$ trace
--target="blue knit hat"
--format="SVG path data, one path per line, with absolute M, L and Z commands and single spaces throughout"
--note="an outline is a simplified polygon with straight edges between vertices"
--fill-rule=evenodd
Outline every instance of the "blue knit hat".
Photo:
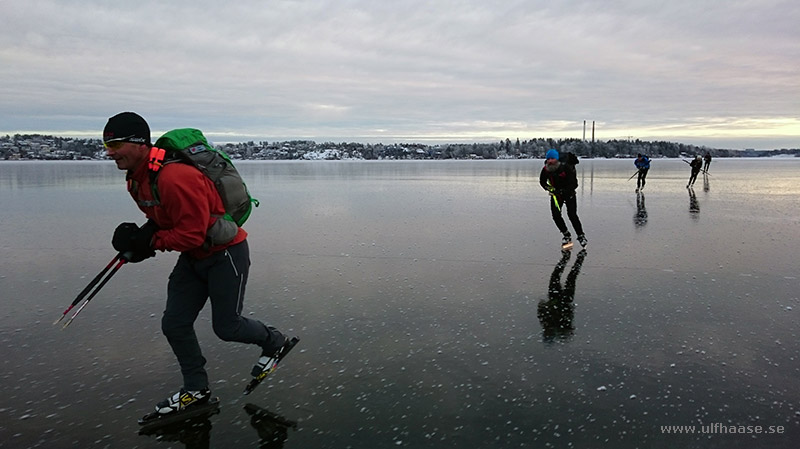
M 546 152 L 545 160 L 546 159 L 559 159 L 559 155 L 558 151 L 554 149 L 551 149 Z

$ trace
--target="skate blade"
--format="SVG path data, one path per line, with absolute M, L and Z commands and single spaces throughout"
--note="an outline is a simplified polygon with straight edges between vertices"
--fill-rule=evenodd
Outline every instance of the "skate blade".
M 561 246 L 562 250 L 571 250 L 573 247 L 574 246 L 574 242 L 571 242 L 567 244 Z

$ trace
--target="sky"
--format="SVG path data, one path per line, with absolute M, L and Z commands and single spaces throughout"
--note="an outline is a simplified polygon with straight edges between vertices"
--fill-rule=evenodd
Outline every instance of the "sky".
M 800 148 L 800 3 L 795 0 L 562 0 L 558 1 L 414 0 L 310 0 L 230 1 L 0 0 L 0 134 L 35 133 L 99 139 L 107 118 L 121 111 L 134 111 L 147 118 L 155 138 L 171 128 L 199 127 L 214 143 L 303 139 L 341 142 L 386 143 L 458 143 L 540 138 L 584 138 L 602 140 L 624 139 L 659 140 L 732 149 Z

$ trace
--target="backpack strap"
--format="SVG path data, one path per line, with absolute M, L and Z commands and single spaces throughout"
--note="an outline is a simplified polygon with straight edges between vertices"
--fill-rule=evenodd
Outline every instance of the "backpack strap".
M 151 190 L 153 200 L 147 201 L 137 200 L 138 204 L 143 207 L 154 207 L 160 205 L 160 198 L 157 186 L 157 179 L 160 169 L 169 161 L 165 162 L 166 150 L 153 146 L 150 150 L 148 158 L 148 166 Z M 138 185 L 134 187 L 138 190 Z
M 158 172 L 163 165 L 166 154 L 166 150 L 153 146 L 151 147 L 148 159 L 148 169 L 152 172 Z

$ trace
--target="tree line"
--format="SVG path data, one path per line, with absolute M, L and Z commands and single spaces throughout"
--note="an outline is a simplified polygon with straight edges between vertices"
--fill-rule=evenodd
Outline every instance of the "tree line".
M 369 144 L 353 142 L 318 142 L 307 140 L 296 140 L 277 142 L 245 142 L 214 145 L 236 159 L 266 160 L 325 159 L 496 159 L 543 158 L 547 150 L 555 149 L 561 152 L 571 152 L 583 158 L 629 158 L 641 153 L 652 158 L 665 157 L 673 158 L 709 154 L 715 157 L 762 157 L 786 154 L 800 156 L 800 149 L 764 150 L 737 150 L 713 148 L 665 141 L 622 140 L 592 141 L 571 138 L 567 139 L 534 138 L 529 140 L 507 139 L 498 142 L 482 143 L 423 144 L 417 143 Z M 33 134 L 27 135 L 17 134 L 13 136 L 0 136 L 0 160 L 17 159 L 105 159 L 105 152 L 100 139 L 83 139 Z

